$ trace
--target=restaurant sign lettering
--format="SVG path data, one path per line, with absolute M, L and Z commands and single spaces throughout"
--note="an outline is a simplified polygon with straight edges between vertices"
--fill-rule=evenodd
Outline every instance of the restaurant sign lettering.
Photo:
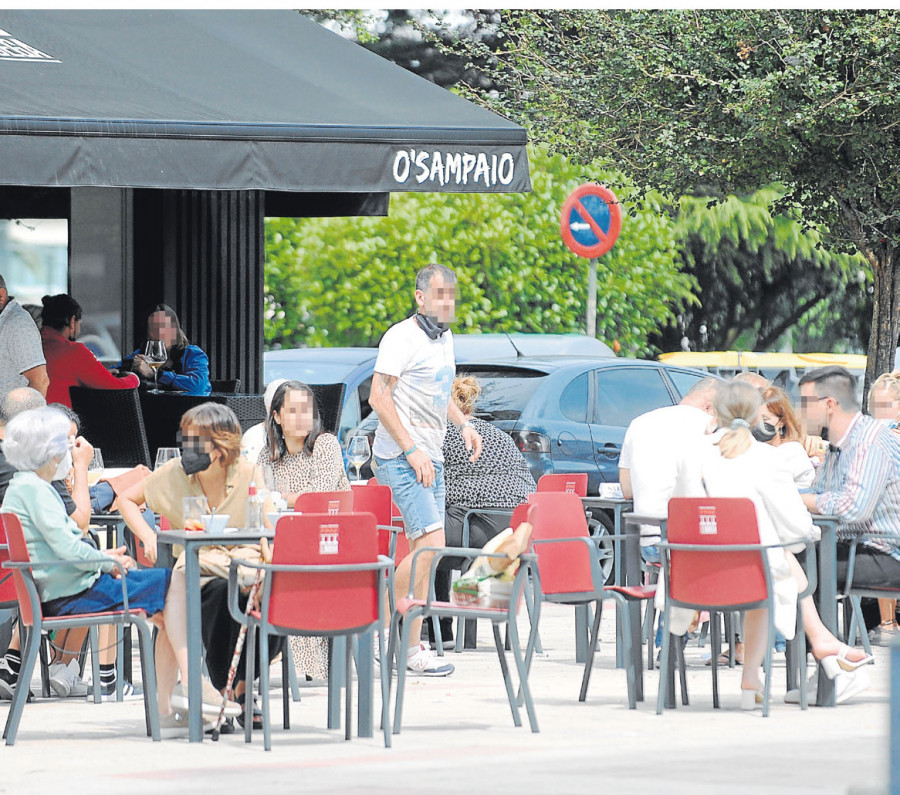
M 465 151 L 455 152 L 435 150 L 419 150 L 410 148 L 396 151 L 393 162 L 393 179 L 399 185 L 415 183 L 421 185 L 427 182 L 429 186 L 482 186 L 487 188 L 511 185 L 515 176 L 515 157 L 511 152 L 494 153 L 490 154 L 483 152 L 474 153 Z

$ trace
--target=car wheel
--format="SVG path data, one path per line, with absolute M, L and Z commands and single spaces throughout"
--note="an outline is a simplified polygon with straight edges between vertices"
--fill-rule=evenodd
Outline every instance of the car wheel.
M 587 513 L 589 531 L 592 537 L 598 539 L 599 561 L 604 577 L 604 584 L 609 584 L 613 582 L 614 562 L 614 543 L 610 537 L 615 532 L 613 519 L 601 509 L 594 513 Z

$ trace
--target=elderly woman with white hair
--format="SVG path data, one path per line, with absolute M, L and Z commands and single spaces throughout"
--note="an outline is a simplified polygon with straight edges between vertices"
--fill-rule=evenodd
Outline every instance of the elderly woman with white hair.
M 52 560 L 76 561 L 79 566 L 34 569 L 33 576 L 46 616 L 61 616 L 123 609 L 122 575 L 114 560 L 126 570 L 125 584 L 130 608 L 144 610 L 158 629 L 155 652 L 161 730 L 166 736 L 186 730 L 187 720 L 172 711 L 171 696 L 179 671 L 186 682 L 187 673 L 185 586 L 183 574 L 163 569 L 136 570 L 135 561 L 126 555 L 124 547 L 103 552 L 82 541 L 81 531 L 67 514 L 59 494 L 51 484 L 67 459 L 70 422 L 68 417 L 57 409 L 45 407 L 24 411 L 7 424 L 2 449 L 7 460 L 16 470 L 3 501 L 3 511 L 19 516 L 31 560 L 34 564 Z

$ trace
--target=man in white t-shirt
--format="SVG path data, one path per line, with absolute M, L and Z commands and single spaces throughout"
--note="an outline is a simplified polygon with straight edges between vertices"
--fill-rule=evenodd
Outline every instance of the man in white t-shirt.
M 448 325 L 455 320 L 456 275 L 449 267 L 432 263 L 418 271 L 415 288 L 416 314 L 389 328 L 380 342 L 369 402 L 379 419 L 373 447 L 373 471 L 379 483 L 390 486 L 393 498 L 402 515 L 411 553 L 398 565 L 395 575 L 395 591 L 403 597 L 410 591 L 412 553 L 421 547 L 441 547 L 445 545 L 444 532 L 445 496 L 442 447 L 448 418 L 459 427 L 474 462 L 481 453 L 481 438 L 450 399 L 455 370 L 452 333 Z M 447 676 L 455 670 L 451 664 L 441 665 L 432 651 L 420 641 L 421 619 L 410 627 L 411 646 L 407 651 L 407 670 L 424 675 Z M 418 557 L 413 593 L 416 598 L 426 599 L 430 566 L 433 555 L 423 554 Z
M 667 516 L 668 502 L 675 490 L 679 458 L 684 449 L 705 434 L 710 425 L 713 412 L 712 404 L 719 381 L 712 378 L 705 378 L 697 382 L 686 394 L 679 405 L 660 408 L 638 416 L 631 422 L 625 436 L 619 462 L 619 475 L 623 496 L 634 500 L 634 513 L 662 518 Z M 659 562 L 659 551 L 656 545 L 659 540 L 659 528 L 651 525 L 641 525 L 641 555 L 649 562 Z
M 0 274 L 0 402 L 12 390 L 19 387 L 31 387 L 46 396 L 49 383 L 40 334 L 33 318 L 8 292 L 5 281 Z

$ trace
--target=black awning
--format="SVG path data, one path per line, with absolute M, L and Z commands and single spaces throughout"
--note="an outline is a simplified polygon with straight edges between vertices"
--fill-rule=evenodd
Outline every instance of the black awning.
M 294 11 L 0 11 L 0 185 L 63 187 L 86 186 L 344 192 L 437 191 L 472 192 L 514 192 L 530 190 L 524 129 L 439 87 L 338 36 Z

